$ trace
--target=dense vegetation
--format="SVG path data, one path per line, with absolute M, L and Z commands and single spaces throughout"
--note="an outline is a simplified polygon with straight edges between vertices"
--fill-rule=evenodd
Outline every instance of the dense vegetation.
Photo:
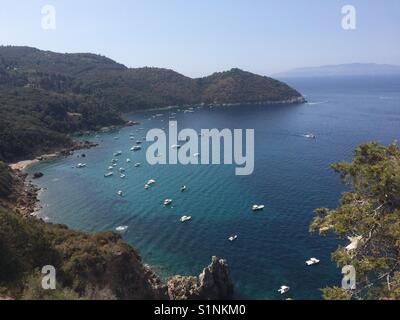
M 91 130 L 110 125 L 122 124 L 121 112 L 150 108 L 203 103 L 269 102 L 296 99 L 301 99 L 301 94 L 283 83 L 269 78 L 256 75 L 236 69 L 199 79 L 191 79 L 171 70 L 154 68 L 144 68 L 130 69 L 103 56 L 91 54 L 62 54 L 25 47 L 4 47 L 0 48 L 0 160 L 13 161 L 37 155 L 72 142 L 67 134 L 81 130 Z
M 10 195 L 10 194 L 12 190 L 12 181 L 13 181 L 10 169 L 6 164 L 0 161 L 0 198 L 4 198 Z
M 323 291 L 325 299 L 400 299 L 400 150 L 395 143 L 386 147 L 376 143 L 360 145 L 355 150 L 353 159 L 351 163 L 340 163 L 333 165 L 334 170 L 338 172 L 344 180 L 351 185 L 351 191 L 344 193 L 341 199 L 340 206 L 334 210 L 323 208 L 316 210 L 316 216 L 311 226 L 311 230 L 325 234 L 331 231 L 342 238 L 351 240 L 352 246 L 339 247 L 332 255 L 338 266 L 353 265 L 356 272 L 356 288 L 349 290 L 336 287 L 332 288 L 325 288 Z
M 121 241 L 119 236 L 111 232 L 106 232 L 91 234 L 69 230 L 66 226 L 49 224 L 37 219 L 23 217 L 18 214 L 0 208 L 0 296 L 11 297 L 21 299 L 70 299 L 83 298 L 106 299 L 152 299 L 157 298 L 149 272 L 144 269 L 139 257 L 134 249 Z M 53 265 L 56 269 L 57 290 L 43 290 L 41 286 L 42 275 L 41 268 L 45 265 Z

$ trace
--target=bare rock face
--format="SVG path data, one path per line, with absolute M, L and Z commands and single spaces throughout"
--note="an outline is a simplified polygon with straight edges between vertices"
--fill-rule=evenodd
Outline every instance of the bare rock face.
M 175 276 L 169 279 L 167 283 L 168 295 L 171 300 L 219 300 L 232 298 L 233 290 L 233 285 L 229 273 L 228 266 L 225 260 L 221 259 L 219 260 L 213 255 L 211 264 L 203 270 L 201 274 L 197 277 L 187 276 Z

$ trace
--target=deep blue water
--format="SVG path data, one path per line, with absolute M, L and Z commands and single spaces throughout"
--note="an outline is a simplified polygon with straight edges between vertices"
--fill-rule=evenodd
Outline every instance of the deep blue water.
M 167 126 L 169 114 L 176 111 L 158 111 L 128 116 L 141 122 L 141 126 L 126 128 L 94 138 L 101 146 L 80 152 L 70 157 L 37 165 L 28 171 L 41 171 L 46 175 L 36 182 L 46 190 L 40 196 L 44 208 L 39 213 L 54 222 L 63 223 L 73 228 L 90 231 L 109 230 L 121 225 L 130 226 L 123 238 L 138 249 L 145 263 L 150 264 L 163 278 L 175 274 L 196 275 L 209 263 L 212 255 L 228 259 L 238 298 L 265 299 L 283 299 L 276 291 L 284 283 L 292 288 L 287 296 L 296 299 L 321 299 L 320 288 L 330 285 L 340 285 L 340 271 L 330 259 L 330 254 L 340 242 L 333 237 L 324 238 L 309 234 L 308 229 L 315 208 L 324 206 L 334 208 L 344 188 L 337 175 L 330 170 L 329 165 L 333 162 L 350 159 L 354 147 L 361 143 L 373 140 L 388 143 L 400 138 L 400 78 L 332 79 L 297 79 L 287 81 L 307 97 L 309 103 L 300 105 L 258 106 L 244 106 L 199 109 L 192 113 L 177 112 L 178 129 L 189 128 L 199 130 L 203 128 L 254 128 L 256 137 L 255 150 L 255 172 L 249 176 L 235 176 L 233 166 L 189 166 L 177 165 L 149 166 L 145 160 L 146 142 L 142 151 L 134 153 L 129 150 L 136 140 L 142 139 L 148 129 Z M 127 179 L 103 177 L 114 152 L 122 149 L 121 165 L 127 169 Z M 311 257 L 317 257 L 322 261 L 317 267 L 305 267 L 305 260 Z M 255 203 L 265 203 L 265 211 L 254 214 L 250 208 Z M 158 183 L 148 191 L 143 188 L 144 183 L 153 177 Z M 194 219 L 183 225 L 178 220 L 183 214 L 190 214 Z M 172 198 L 174 202 L 171 208 L 163 207 L 162 202 L 165 198 Z M 89 167 L 82 169 L 72 168 L 79 162 L 86 162 Z M 314 132 L 318 139 L 307 139 L 301 135 Z M 226 239 L 233 234 L 238 234 L 238 240 L 232 243 Z M 182 184 L 188 185 L 188 191 L 182 194 L 179 189 Z M 122 198 L 116 195 L 117 190 L 123 190 L 126 195 Z M 77 159 L 77 154 L 87 154 L 86 159 Z M 135 162 L 142 162 L 142 167 L 132 167 Z M 133 159 L 131 164 L 124 163 L 127 157 Z M 135 141 L 128 140 L 131 133 L 135 135 Z M 163 117 L 150 117 L 161 112 Z

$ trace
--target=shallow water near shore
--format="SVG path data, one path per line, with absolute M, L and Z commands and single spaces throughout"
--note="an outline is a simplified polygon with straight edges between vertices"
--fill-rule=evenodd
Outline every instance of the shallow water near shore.
M 94 149 L 77 151 L 73 156 L 52 161 L 42 162 L 28 169 L 29 174 L 40 170 L 45 176 L 34 182 L 46 190 L 40 193 L 42 208 L 39 214 L 53 222 L 66 224 L 72 228 L 89 231 L 113 230 L 119 226 L 130 226 L 123 238 L 137 249 L 145 262 L 164 278 L 175 274 L 196 275 L 209 263 L 212 255 L 227 259 L 235 285 L 236 298 L 259 299 L 321 299 L 320 288 L 330 285 L 341 286 L 341 272 L 330 259 L 330 253 L 337 247 L 339 240 L 332 237 L 323 238 L 308 232 L 314 209 L 320 207 L 336 208 L 341 192 L 345 189 L 338 177 L 329 167 L 331 163 L 351 159 L 352 151 L 358 144 L 374 140 L 387 144 L 400 137 L 400 78 L 332 78 L 328 79 L 302 79 L 288 80 L 292 85 L 306 96 L 308 103 L 297 105 L 238 106 L 196 109 L 193 113 L 175 110 L 153 111 L 127 116 L 142 124 L 89 138 L 100 144 Z M 195 166 L 169 165 L 150 166 L 146 163 L 145 152 L 149 143 L 143 141 L 143 150 L 136 152 L 129 151 L 137 140 L 142 140 L 149 129 L 167 127 L 171 113 L 178 123 L 178 129 L 191 128 L 195 130 L 217 128 L 255 129 L 255 170 L 251 176 L 235 176 L 235 165 L 199 165 Z M 112 178 L 103 178 L 114 153 L 119 150 L 123 151 Z M 318 266 L 306 267 L 305 261 L 314 256 L 322 261 Z M 288 285 L 291 289 L 287 295 L 281 296 L 276 290 L 282 285 Z M 255 214 L 250 207 L 256 203 L 265 204 L 266 208 Z M 143 185 L 150 179 L 156 179 L 156 184 L 146 191 Z M 126 168 L 126 178 L 121 180 L 117 172 L 118 167 Z M 192 220 L 183 224 L 178 221 L 182 215 L 192 215 Z M 172 207 L 164 207 L 162 201 L 167 198 L 173 199 Z M 76 169 L 78 162 L 87 163 L 87 168 Z M 233 242 L 228 241 L 228 237 L 237 233 L 238 239 Z M 317 139 L 309 139 L 303 135 L 315 134 Z M 181 192 L 180 187 L 187 184 L 187 192 Z M 124 192 L 123 198 L 116 194 L 119 189 Z M 134 167 L 134 163 L 141 163 L 140 167 Z M 134 134 L 134 140 L 130 140 L 130 134 Z M 86 158 L 78 158 L 83 152 Z M 132 163 L 125 163 L 128 157 Z

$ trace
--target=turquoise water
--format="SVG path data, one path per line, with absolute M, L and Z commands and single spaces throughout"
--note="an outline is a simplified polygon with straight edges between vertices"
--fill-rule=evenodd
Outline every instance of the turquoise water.
M 329 166 L 333 162 L 350 159 L 352 150 L 358 144 L 373 140 L 389 143 L 400 137 L 400 79 L 389 78 L 369 79 L 298 79 L 288 81 L 308 98 L 309 103 L 300 105 L 258 106 L 245 106 L 197 109 L 194 113 L 171 111 L 157 111 L 128 116 L 141 122 L 140 126 L 126 128 L 91 138 L 100 143 L 99 147 L 79 152 L 67 158 L 40 164 L 30 169 L 30 173 L 40 170 L 46 175 L 36 182 L 45 189 L 40 196 L 43 207 L 40 214 L 53 222 L 63 223 L 73 228 L 90 231 L 112 230 L 121 225 L 130 226 L 123 238 L 138 249 L 145 263 L 150 264 L 163 278 L 174 274 L 197 275 L 209 262 L 213 254 L 227 259 L 234 279 L 237 298 L 264 299 L 283 299 L 276 291 L 284 283 L 292 288 L 287 296 L 296 299 L 320 299 L 320 288 L 329 285 L 340 285 L 340 272 L 330 260 L 330 254 L 339 242 L 333 237 L 323 238 L 308 233 L 308 227 L 315 208 L 323 206 L 335 207 L 344 188 Z M 143 143 L 143 151 L 131 152 L 130 147 L 145 136 L 148 129 L 166 127 L 170 112 L 177 112 L 178 129 L 189 128 L 199 130 L 203 128 L 255 128 L 255 172 L 249 176 L 234 176 L 234 166 L 219 166 L 205 165 L 191 166 L 175 165 L 149 166 L 145 160 L 145 150 L 149 143 Z M 118 174 L 108 178 L 103 178 L 115 151 L 123 150 L 119 166 L 126 168 L 126 179 L 120 179 Z M 305 260 L 311 257 L 318 257 L 322 263 L 314 267 L 305 267 Z M 250 207 L 255 203 L 264 203 L 267 209 L 254 214 Z M 192 215 L 192 220 L 184 225 L 177 220 L 183 215 Z M 150 179 L 156 179 L 156 184 L 147 191 L 143 186 Z M 172 207 L 164 207 L 162 201 L 167 198 L 173 198 Z M 228 242 L 227 237 L 237 233 L 238 239 L 234 242 Z M 87 162 L 87 168 L 73 168 L 79 162 Z M 302 134 L 314 133 L 318 139 L 307 139 Z M 187 192 L 181 193 L 179 188 L 184 184 L 188 186 Z M 124 190 L 124 197 L 118 197 L 117 190 Z M 86 159 L 78 159 L 77 154 L 87 154 Z M 142 167 L 134 168 L 135 162 L 142 162 Z M 136 138 L 132 141 L 128 138 L 132 132 Z M 125 163 L 126 158 L 133 160 L 130 164 Z M 164 116 L 152 118 L 160 112 Z

